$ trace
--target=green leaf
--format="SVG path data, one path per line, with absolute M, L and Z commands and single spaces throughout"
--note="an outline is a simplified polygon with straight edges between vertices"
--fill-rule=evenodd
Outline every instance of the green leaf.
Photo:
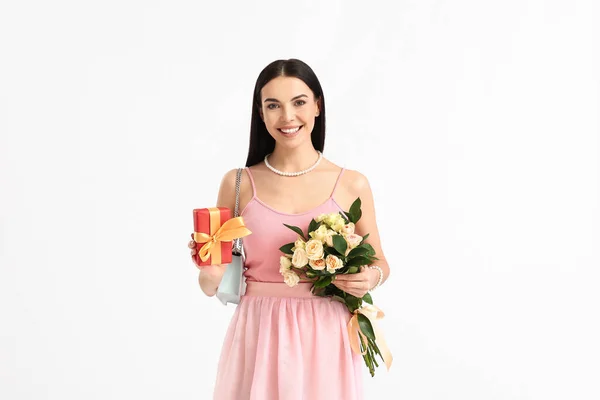
M 366 254 L 374 256 L 376 253 L 374 249 L 370 244 L 366 243 L 362 243 L 360 246 L 363 248 L 367 249 L 368 253 Z
M 347 273 L 350 274 L 354 274 L 359 272 L 359 267 L 357 266 L 352 266 L 348 268 Z
M 325 270 L 316 270 L 312 269 L 309 265 L 310 271 L 316 275 L 314 276 L 325 276 L 329 275 L 329 273 L 328 271 L 324 269 Z
M 365 244 L 366 239 L 369 237 L 370 233 L 367 233 L 367 234 L 363 236 L 363 238 L 361 242 L 361 246 L 363 244 Z
M 333 247 L 329 247 L 325 246 L 324 248 L 324 252 L 325 256 L 324 257 L 331 254 L 332 255 L 338 256 L 340 258 L 344 257 Z
M 306 270 L 305 273 L 308 278 L 313 278 L 317 276 L 317 274 L 316 273 L 309 270 Z
M 371 297 L 370 293 L 366 293 L 362 298 L 362 300 L 372 305 L 373 303 L 372 297 Z
M 372 257 L 362 256 L 358 256 L 354 258 L 353 258 L 348 261 L 346 265 L 349 266 L 358 266 L 369 265 L 372 261 Z
M 364 315 L 359 312 L 357 315 L 360 328 L 363 333 L 366 336 L 370 339 L 374 341 L 375 340 L 375 336 L 372 325 L 369 319 Z
M 369 249 L 362 246 L 367 246 L 365 245 L 359 245 L 350 251 L 347 257 L 349 258 L 347 259 L 355 258 L 353 257 L 364 255 L 369 253 Z
M 347 243 L 345 239 L 340 235 L 333 235 L 332 238 L 333 243 L 334 247 L 336 250 L 340 255 L 344 255 L 346 251 L 347 247 Z
M 360 307 L 360 299 L 352 295 L 348 294 L 347 293 L 345 301 L 351 313 L 352 312 L 353 312 Z
M 318 223 L 313 219 L 312 219 L 310 223 L 308 228 L 308 232 L 312 232 L 318 229 L 318 228 L 320 224 Z
M 353 203 L 350 208 L 349 213 L 352 217 L 351 222 L 355 223 L 356 224 L 360 219 L 362 215 L 361 206 L 361 201 L 359 196 Z
M 285 254 L 288 254 L 293 255 L 292 247 L 294 247 L 294 243 L 289 243 L 287 244 L 282 246 L 278 249 L 281 251 Z
M 330 275 L 330 276 L 323 277 L 316 281 L 314 285 L 317 288 L 323 288 L 328 285 L 332 282 L 332 277 L 334 277 Z
M 302 231 L 299 227 L 288 225 L 284 223 L 285 226 L 297 233 L 306 241 L 306 239 L 303 232 Z

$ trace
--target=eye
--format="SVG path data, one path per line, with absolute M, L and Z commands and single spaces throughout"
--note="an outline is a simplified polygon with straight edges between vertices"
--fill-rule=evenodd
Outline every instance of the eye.
M 272 110 L 276 108 L 277 106 L 277 104 L 273 103 L 271 103 L 267 105 L 267 109 Z
M 302 100 L 298 100 L 296 103 L 296 105 L 301 106 L 307 103 L 305 102 L 307 101 Z

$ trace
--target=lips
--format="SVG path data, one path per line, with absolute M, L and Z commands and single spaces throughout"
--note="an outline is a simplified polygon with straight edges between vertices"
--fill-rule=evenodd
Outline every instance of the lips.
M 278 130 L 282 133 L 286 135 L 292 135 L 296 133 L 301 129 L 303 125 L 300 126 L 287 128 L 278 128 Z

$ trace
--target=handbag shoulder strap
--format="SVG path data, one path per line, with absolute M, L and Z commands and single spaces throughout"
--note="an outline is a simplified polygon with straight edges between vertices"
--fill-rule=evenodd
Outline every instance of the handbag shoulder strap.
M 235 189 L 235 200 L 234 217 L 239 217 L 239 199 L 240 191 L 241 177 L 243 168 L 238 168 L 236 176 Z M 237 238 L 239 239 L 234 239 L 233 253 L 237 255 L 241 255 L 242 251 L 242 238 Z
M 240 188 L 241 180 L 242 168 L 238 168 L 236 176 L 235 189 L 235 202 L 234 217 L 238 217 L 239 215 L 239 200 Z

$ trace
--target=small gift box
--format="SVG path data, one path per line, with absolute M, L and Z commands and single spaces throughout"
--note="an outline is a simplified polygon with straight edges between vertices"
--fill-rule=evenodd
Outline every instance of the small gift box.
M 244 225 L 242 217 L 231 218 L 231 209 L 224 207 L 214 207 L 210 208 L 193 209 L 194 231 L 192 234 L 192 240 L 189 247 L 192 248 L 192 256 L 199 267 L 208 265 L 227 264 L 232 263 L 232 243 L 233 239 L 244 237 L 251 233 Z

